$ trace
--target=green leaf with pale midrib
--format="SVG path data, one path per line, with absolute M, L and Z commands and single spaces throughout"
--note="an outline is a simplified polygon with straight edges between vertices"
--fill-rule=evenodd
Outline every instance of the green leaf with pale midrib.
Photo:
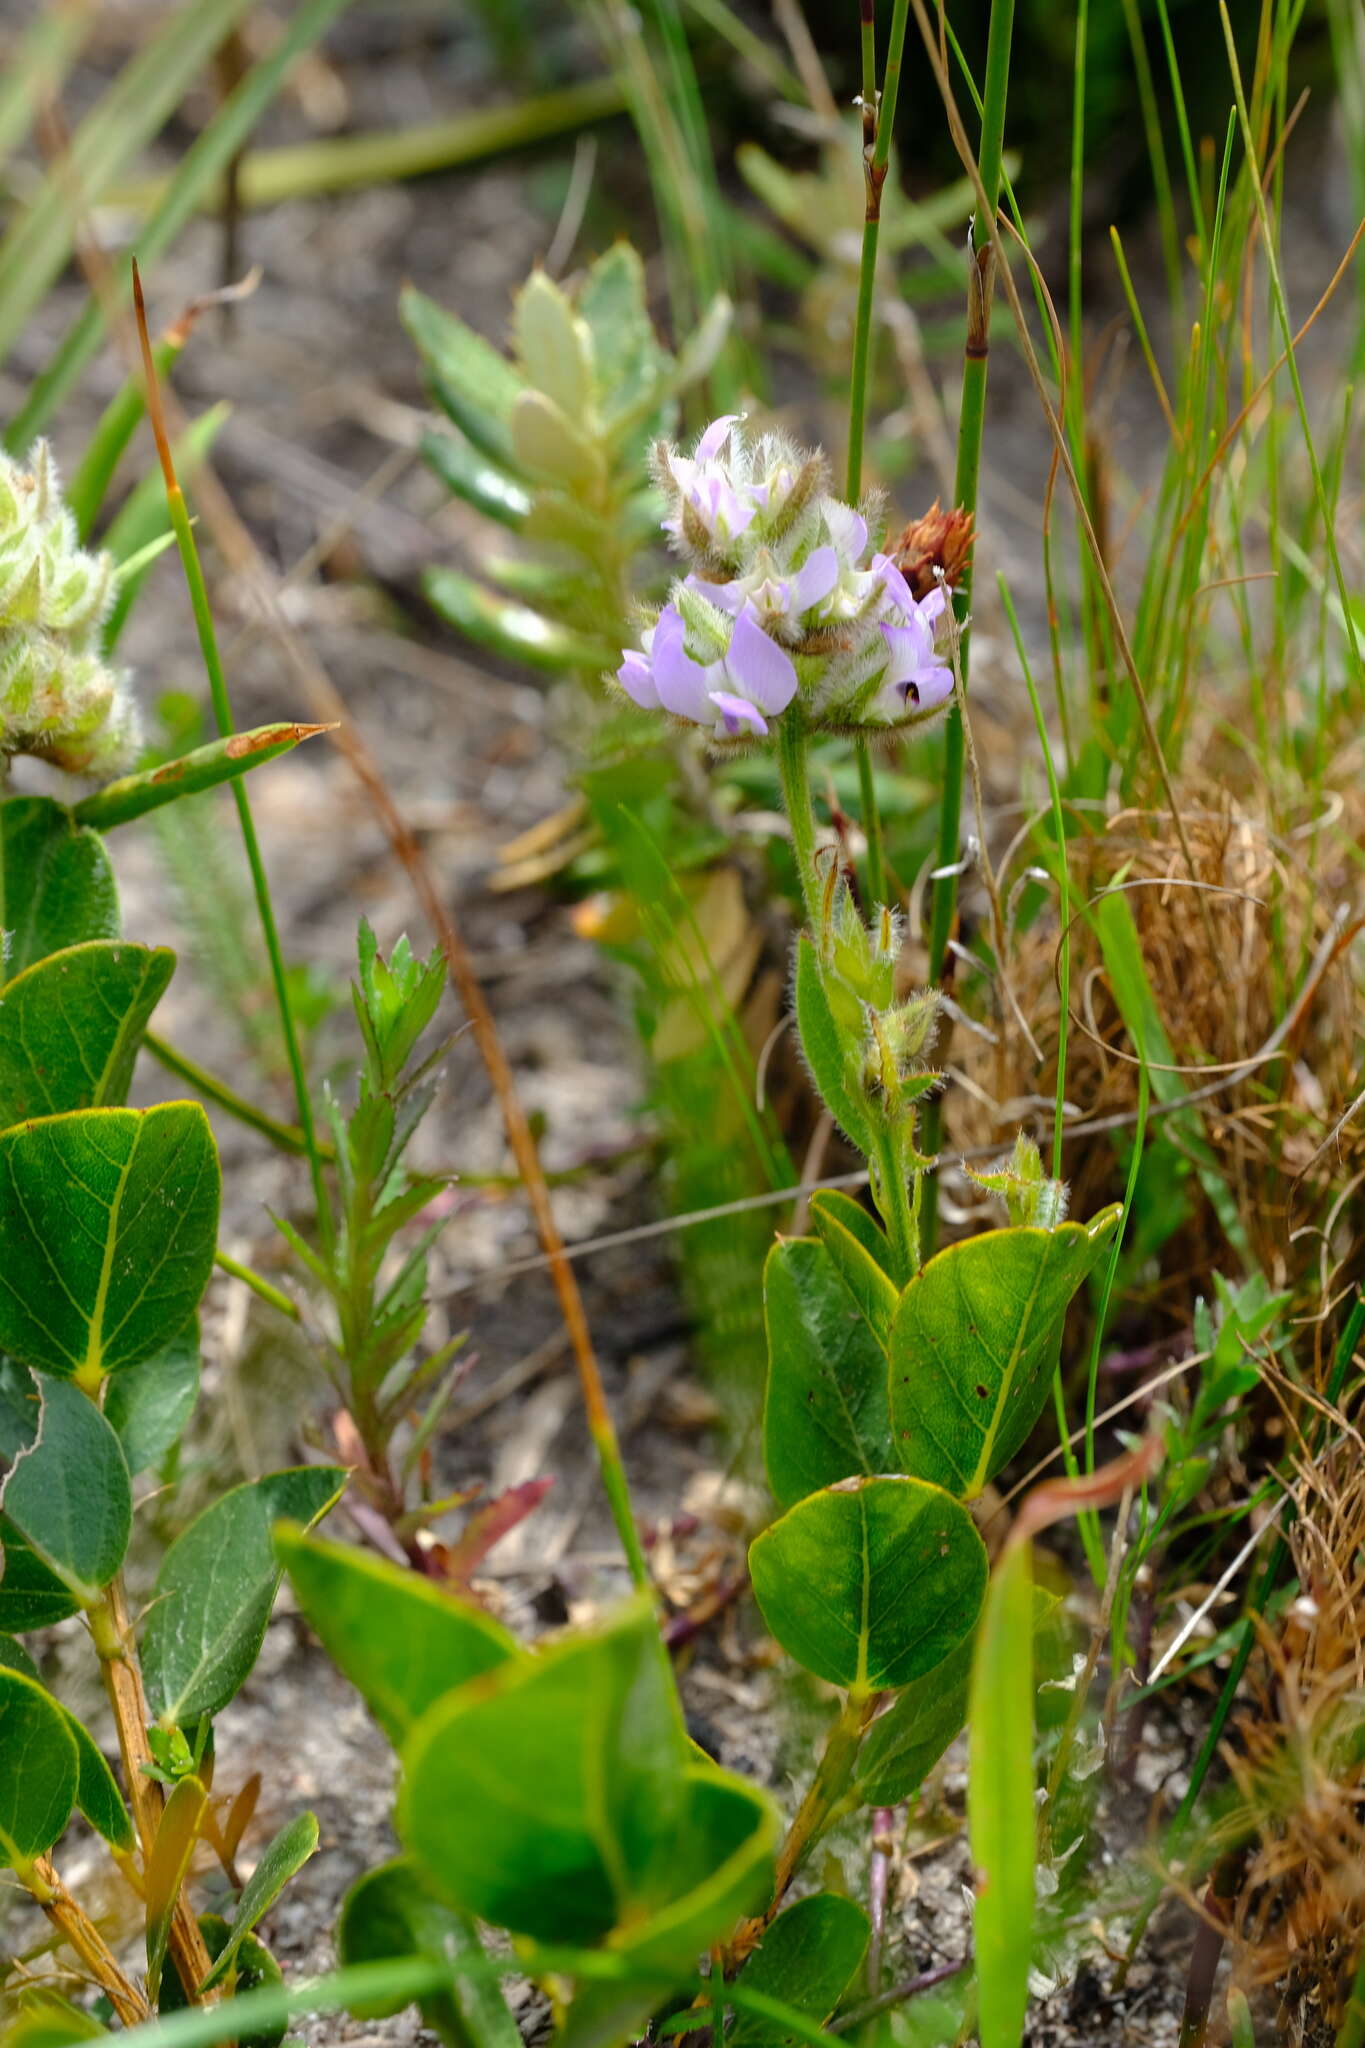
M 905 1287 L 890 1337 L 890 1392 L 896 1459 L 900 1469 L 973 1499 L 1026 1440 L 1041 1411 L 1057 1358 L 1067 1306 L 1107 1245 L 1122 1212 L 1113 1206 L 1085 1225 L 1066 1223 L 1051 1231 L 1022 1227 L 992 1231 L 940 1251 Z
M 779 1914 L 739 1976 L 743 1987 L 781 2001 L 822 2025 L 833 2014 L 866 1953 L 871 1930 L 867 1914 L 854 1901 L 833 1892 L 819 1892 L 802 1899 Z M 796 2038 L 753 2013 L 740 2011 L 727 2038 L 731 2048 L 796 2048 Z
M 965 1507 L 940 1489 L 913 1478 L 879 1477 L 841 1483 L 800 1501 L 750 1545 L 750 1566 L 755 1595 L 767 1626 L 786 1650 L 808 1669 L 832 1683 L 865 1692 L 898 1689 L 934 1668 L 971 1632 L 984 1595 L 988 1568 L 983 1544 Z
M 162 1563 L 144 1633 L 141 1659 L 150 1709 L 166 1725 L 183 1723 L 219 1712 L 246 1679 L 259 1651 L 282 1572 L 270 1542 L 273 1523 L 284 1518 L 310 1523 L 326 1512 L 339 1496 L 348 1475 L 339 1468 L 313 1465 L 280 1472 L 230 1490 L 209 1506 L 171 1546 Z
M 132 1529 L 131 1481 L 116 1434 L 95 1404 L 69 1382 L 49 1378 L 43 1385 L 40 1430 L 36 1443 L 19 1454 L 0 1488 L 4 1511 L 34 1552 L 83 1606 L 91 1604 L 121 1565 Z M 16 1370 L 11 1361 L 4 1362 L 7 1373 Z
M 119 1106 L 125 1099 L 139 1043 L 151 1015 L 173 972 L 176 956 L 166 948 L 153 950 L 117 941 L 91 941 L 49 955 L 13 978 L 0 995 L 0 1130 L 21 1121 L 94 1107 Z
M 886 1356 L 840 1276 L 825 1246 L 811 1239 L 790 1239 L 773 1246 L 763 1270 L 769 1365 L 764 1416 L 764 1455 L 770 1486 L 779 1503 L 786 1507 L 825 1486 L 856 1475 L 868 1476 L 896 1469 L 888 1401 Z
M 243 1941 L 276 1900 L 292 1876 L 317 1851 L 319 1836 L 317 1818 L 306 1812 L 285 1825 L 269 1842 L 242 1890 L 226 1940 L 198 1991 L 201 1997 L 225 1979 L 234 1962 Z
M 0 803 L 0 928 L 7 933 L 7 946 L 0 967 L 0 980 L 18 975 L 51 953 L 86 941 L 117 938 L 119 930 L 118 898 L 111 867 L 103 844 L 94 832 L 76 825 L 69 811 L 47 797 L 14 797 Z
M 61 1710 L 39 1684 L 16 1669 L 0 1669 L 0 1862 L 5 1868 L 25 1865 L 50 1848 L 64 1830 L 76 1798 L 78 1779 L 77 1748 Z
M 218 1158 L 207 1119 L 198 1104 L 172 1103 L 144 1111 L 105 1108 L 40 1119 L 0 1133 L 0 1346 L 40 1371 L 93 1383 L 100 1375 L 139 1363 L 165 1345 L 189 1320 L 207 1283 L 215 1252 L 219 1190 Z
M 470 1679 L 521 1654 L 515 1639 L 472 1602 L 461 1601 L 417 1573 L 399 1569 L 356 1549 L 305 1536 L 296 1529 L 280 1527 L 274 1539 L 302 1609 L 340 1670 L 357 1686 L 393 1743 L 398 1746 L 428 1708 Z

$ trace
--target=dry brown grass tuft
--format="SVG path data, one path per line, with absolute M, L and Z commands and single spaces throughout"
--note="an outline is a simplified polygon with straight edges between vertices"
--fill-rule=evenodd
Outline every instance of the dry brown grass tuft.
M 1363 995 L 1352 979 L 1351 946 L 1361 921 L 1343 910 L 1352 882 L 1345 865 L 1313 871 L 1313 840 L 1274 836 L 1261 821 L 1230 805 L 1189 803 L 1182 818 L 1196 869 L 1192 880 L 1166 813 L 1128 810 L 1071 842 L 1071 1018 L 1065 1089 L 1077 1121 L 1134 1115 L 1138 1096 L 1138 1066 L 1086 908 L 1108 889 L 1124 888 L 1176 1074 L 1153 1075 L 1153 1099 L 1225 1083 L 1198 1106 L 1213 1170 L 1227 1189 L 1255 1259 L 1277 1286 L 1308 1277 L 1323 1251 L 1321 1227 L 1337 1192 L 1365 1169 L 1365 1114 L 1349 1122 L 1323 1147 L 1360 1086 L 1352 1065 Z M 1014 931 L 1027 849 L 1022 832 L 1007 855 L 998 883 L 1012 937 L 1006 989 L 996 988 L 991 1041 L 960 1029 L 952 1041 L 957 1092 L 950 1127 L 957 1144 L 1005 1143 L 1020 1123 L 1050 1130 L 1059 1020 L 1057 917 L 1044 915 L 1023 932 Z M 1075 1213 L 1086 1214 L 1122 1193 L 1122 1166 L 1112 1136 L 1100 1133 L 1071 1140 L 1065 1157 Z M 1196 1176 L 1188 1184 L 1196 1211 L 1166 1251 L 1166 1278 L 1204 1273 L 1225 1259 L 1224 1233 Z M 1336 1214 L 1332 1264 L 1350 1256 L 1349 1202 Z M 1039 1063 L 1015 1014 L 1017 1007 L 1044 1057 Z

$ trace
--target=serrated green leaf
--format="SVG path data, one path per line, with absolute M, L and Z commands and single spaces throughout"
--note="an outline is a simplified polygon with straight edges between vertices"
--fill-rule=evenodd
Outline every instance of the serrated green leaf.
M 398 1747 L 427 1708 L 472 1678 L 522 1654 L 514 1638 L 474 1603 L 458 1600 L 425 1577 L 395 1567 L 356 1548 L 337 1545 L 284 1526 L 275 1532 L 275 1544 L 302 1610 L 337 1666 L 359 1689 L 391 1741 Z
M 146 1110 L 100 1109 L 41 1119 L 0 1133 L 0 1346 L 36 1369 L 94 1387 L 102 1376 L 139 1363 L 163 1347 L 189 1320 L 207 1283 L 215 1253 L 219 1195 L 219 1164 L 208 1120 L 198 1104 L 173 1103 Z
M 935 1256 L 905 1287 L 892 1331 L 890 1357 L 892 1422 L 899 1468 L 971 1500 L 1025 1442 L 1040 1414 L 1058 1356 L 1067 1306 L 1108 1244 L 1122 1211 L 1115 1205 L 1084 1225 L 1066 1223 L 1051 1231 L 1021 1227 L 996 1230 L 952 1246 Z
M 664 1897 L 684 1792 L 685 1740 L 651 1602 L 634 1600 L 605 1626 L 553 1645 L 538 1656 L 508 1660 L 434 1705 L 416 1724 L 405 1746 L 398 1816 L 400 1835 L 450 1902 L 481 1919 L 543 1941 L 595 1942 Z
M 112 870 L 102 842 L 94 832 L 77 825 L 69 811 L 47 797 L 27 796 L 0 801 L 0 928 L 7 940 L 0 976 L 11 979 L 51 953 L 91 940 L 117 938 L 119 930 L 119 906 Z
M 167 948 L 150 949 L 121 942 L 92 941 L 49 955 L 12 979 L 0 995 L 0 1130 L 23 1120 L 90 1108 L 119 1106 L 125 1101 L 137 1052 L 148 1021 L 175 968 L 175 955 Z
M 339 1497 L 348 1476 L 340 1467 L 310 1466 L 282 1471 L 232 1489 L 214 1502 L 174 1541 L 162 1562 L 144 1633 L 142 1663 L 149 1706 L 164 1726 L 182 1725 L 219 1712 L 248 1676 L 259 1651 L 282 1572 L 270 1540 L 273 1523 L 283 1519 L 308 1524 L 323 1516 Z
M 818 1892 L 798 1901 L 777 1916 L 738 1978 L 742 1986 L 789 2005 L 821 2026 L 834 2012 L 865 1956 L 870 1936 L 869 1916 L 853 1901 L 836 1893 Z M 732 2048 L 797 2048 L 797 2036 L 753 2013 L 740 2010 L 726 2039 Z
M 845 1483 L 803 1499 L 754 1541 L 749 1552 L 754 1592 L 766 1624 L 781 1645 L 807 1669 L 834 1684 L 865 1693 L 902 1688 L 935 1667 L 972 1632 L 988 1580 L 985 1549 L 967 1510 L 947 1493 L 914 1479 L 880 1477 Z
M 477 1929 L 471 1917 L 455 1910 L 438 1897 L 420 1868 L 409 1858 L 397 1858 L 364 1874 L 344 1897 L 336 1929 L 338 1960 L 343 1966 L 422 1954 L 444 1960 L 483 1953 Z M 418 2000 L 423 2021 L 450 2048 L 521 2048 L 521 2038 L 498 1983 L 473 1977 L 454 1979 L 449 1989 Z M 401 1999 L 350 2008 L 358 2020 L 390 2018 L 411 2000 Z
M 78 1771 L 77 1748 L 62 1711 L 37 1682 L 14 1669 L 0 1669 L 0 1867 L 22 1869 L 48 1850 L 64 1831 L 76 1798 Z
M 422 457 L 451 493 L 499 523 L 518 531 L 531 511 L 533 500 L 525 486 L 476 450 L 466 438 L 446 432 L 426 430 L 420 443 Z
M 1036 1811 L 1034 1795 L 1031 1546 L 1026 1542 L 1007 1546 L 993 1574 L 973 1661 L 970 1694 L 968 1820 L 976 1887 L 974 1924 L 980 2048 L 1020 2048 L 1027 2014 L 1035 1905 Z
M 619 658 L 612 650 L 548 619 L 532 608 L 496 598 L 482 584 L 454 569 L 438 566 L 425 571 L 422 586 L 435 609 L 452 625 L 470 639 L 509 660 L 556 672 L 568 669 L 601 672 Z
M 117 1436 L 95 1403 L 70 1382 L 48 1378 L 43 1384 L 40 1434 L 35 1442 L 13 1459 L 0 1487 L 5 1516 L 38 1557 L 84 1607 L 93 1603 L 121 1565 L 132 1530 L 131 1482 Z M 6 1376 L 22 1370 L 6 1359 Z
M 192 1316 L 185 1326 L 160 1350 L 137 1365 L 121 1370 L 107 1385 L 103 1415 L 119 1437 L 130 1474 L 159 1469 L 169 1450 L 178 1440 L 194 1408 L 198 1396 L 200 1379 L 200 1336 L 197 1316 Z
M 891 1439 L 886 1354 L 838 1273 L 826 1247 L 810 1238 L 781 1241 L 770 1250 L 764 1269 L 764 1304 L 769 1360 L 764 1417 L 764 1454 L 769 1484 L 778 1503 L 785 1507 L 839 1480 L 893 1471 L 897 1464 Z
M 241 1892 L 225 1940 L 199 1990 L 200 1997 L 224 1981 L 233 1966 L 242 1943 L 279 1896 L 289 1881 L 318 1848 L 319 1833 L 316 1815 L 304 1812 L 280 1829 L 265 1848 Z

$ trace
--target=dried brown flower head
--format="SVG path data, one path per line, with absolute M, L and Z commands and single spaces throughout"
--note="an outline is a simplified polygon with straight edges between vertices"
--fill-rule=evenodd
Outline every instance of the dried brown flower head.
M 909 522 L 888 553 L 903 573 L 916 600 L 923 600 L 938 584 L 940 577 L 952 589 L 960 582 L 969 565 L 974 536 L 973 514 L 959 507 L 945 512 L 937 499 L 927 513 Z

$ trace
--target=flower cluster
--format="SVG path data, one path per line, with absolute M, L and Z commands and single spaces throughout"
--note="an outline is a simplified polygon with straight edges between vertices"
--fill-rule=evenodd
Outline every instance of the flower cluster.
M 138 714 L 127 688 L 127 673 L 108 666 L 101 651 L 100 631 L 114 593 L 115 572 L 111 558 L 81 549 L 74 522 L 62 500 L 57 475 L 46 442 L 37 442 L 26 469 L 0 453 L 0 768 L 6 757 L 23 752 L 39 754 L 71 772 L 104 771 L 122 764 L 136 749 L 139 738 Z
M 690 457 L 665 444 L 655 452 L 655 474 L 670 507 L 663 527 L 690 565 L 655 622 L 616 672 L 619 685 L 636 704 L 702 726 L 721 742 L 762 736 L 798 696 L 810 729 L 854 730 L 905 725 L 944 705 L 952 697 L 953 675 L 935 650 L 935 632 L 948 606 L 942 581 L 918 599 L 892 557 L 869 549 L 869 523 L 861 511 L 829 494 L 826 461 L 772 434 L 747 444 L 737 415 L 725 415 L 708 426 Z

